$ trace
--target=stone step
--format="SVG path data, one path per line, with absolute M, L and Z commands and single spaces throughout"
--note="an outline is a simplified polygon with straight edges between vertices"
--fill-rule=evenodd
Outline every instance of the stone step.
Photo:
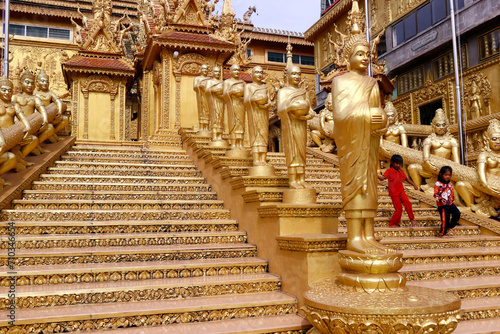
M 260 274 L 248 274 L 186 277 L 124 281 L 114 281 L 82 283 L 46 285 L 16 286 L 15 304 L 17 309 L 79 305 L 96 303 L 100 304 L 122 302 L 156 301 L 183 298 L 181 299 L 219 295 L 228 295 L 236 293 L 240 294 L 279 291 L 281 287 L 281 282 L 278 276 L 267 273 Z M 9 287 L 0 288 L 0 310 L 6 310 L 11 301 L 7 298 Z
M 496 261 L 500 260 L 500 247 L 467 247 L 463 248 L 448 248 L 426 249 L 412 249 L 403 251 L 404 256 L 403 258 L 405 265 L 422 264 L 438 264 L 445 265 L 448 263 L 475 261 Z
M 167 153 L 178 154 L 186 154 L 186 151 L 181 149 L 171 149 L 173 148 L 165 149 L 161 149 L 157 148 L 153 149 L 149 148 L 146 149 L 141 146 L 114 146 L 92 145 L 83 145 L 78 143 L 71 147 L 71 151 L 94 152 L 100 152 L 98 153 L 107 152 L 129 152 L 152 153 L 158 153 L 156 154 L 164 153 L 169 154 Z
M 407 238 L 385 238 L 381 240 L 384 244 L 389 245 L 399 250 L 426 249 L 426 250 L 433 249 L 456 248 L 487 247 L 500 247 L 500 236 L 476 235 L 471 235 L 467 236 L 455 236 L 446 238 L 438 237 Z
M 281 292 L 265 292 L 267 293 L 239 294 L 237 298 L 233 296 L 215 296 L 170 300 L 151 301 L 130 302 L 117 302 L 112 305 L 106 304 L 98 304 L 80 305 L 33 309 L 17 309 L 15 326 L 8 328 L 25 334 L 35 328 L 41 333 L 52 331 L 55 325 L 62 332 L 71 332 L 95 330 L 103 330 L 119 328 L 166 325 L 178 323 L 217 321 L 234 319 L 246 317 L 258 317 L 291 314 L 296 314 L 298 310 L 295 298 Z M 8 327 L 8 311 L 0 311 L 0 327 Z
M 318 193 L 317 199 L 320 200 L 335 200 L 340 201 L 342 200 L 342 196 L 340 191 L 338 192 L 331 192 L 323 191 Z M 379 201 L 390 201 L 392 202 L 391 198 L 388 194 L 387 192 L 381 192 L 379 188 L 378 197 Z M 420 201 L 409 198 L 412 203 L 417 203 Z
M 500 297 L 499 296 L 495 297 L 491 297 L 470 299 L 466 299 L 462 300 L 461 310 L 462 310 L 461 320 L 464 321 L 472 320 L 476 320 L 491 319 L 500 318 Z M 500 330 L 498 327 L 496 331 Z
M 141 192 L 147 191 L 170 192 L 207 192 L 211 191 L 211 186 L 203 183 L 195 184 L 169 183 L 170 184 L 134 183 L 93 183 L 91 184 L 79 182 L 67 182 L 55 184 L 56 183 L 45 181 L 34 181 L 32 184 L 32 190 L 46 190 L 69 191 L 118 191 Z
M 127 176 L 131 175 L 141 177 L 149 176 L 148 177 L 179 177 L 181 178 L 192 177 L 198 178 L 202 176 L 200 171 L 192 170 L 187 171 L 181 170 L 180 171 L 167 169 L 163 170 L 157 169 L 150 169 L 132 170 L 129 168 L 98 169 L 84 168 L 68 168 L 52 167 L 47 169 L 50 174 L 67 175 L 93 175 L 116 176 Z
M 398 272 L 406 274 L 407 281 L 418 281 L 451 278 L 490 276 L 496 276 L 500 280 L 500 260 L 480 261 L 468 261 L 437 263 L 413 264 L 406 265 Z
M 394 213 L 394 209 L 393 204 L 391 199 L 379 199 L 378 202 L 378 208 L 380 209 L 389 210 Z M 323 198 L 319 199 L 318 197 L 317 202 L 320 204 L 326 204 L 328 205 L 339 204 L 343 203 L 341 199 L 325 199 Z M 414 207 L 414 213 L 416 214 L 417 205 L 419 204 L 419 200 L 410 200 L 410 201 Z
M 454 294 L 463 299 L 473 298 L 500 297 L 500 280 L 495 276 L 480 276 L 478 277 L 469 277 L 449 278 L 421 281 L 414 281 L 408 282 L 407 286 L 414 286 L 437 289 L 443 290 Z
M 76 161 L 99 162 L 130 163 L 160 164 L 183 165 L 193 165 L 193 160 L 189 158 L 183 159 L 173 159 L 170 157 L 166 157 L 153 159 L 149 158 L 139 158 L 115 157 L 105 157 L 83 156 L 76 156 L 64 155 L 60 157 L 64 161 Z
M 15 221 L 40 221 L 69 220 L 73 221 L 96 220 L 153 220 L 157 219 L 161 220 L 176 219 L 183 220 L 200 219 L 198 220 L 221 219 L 230 219 L 230 214 L 229 210 L 134 210 L 76 210 L 13 210 L 10 209 L 1 211 L 0 216 L 2 220 Z
M 456 329 L 452 334 L 498 334 L 500 331 L 500 318 L 491 318 L 484 320 L 476 320 L 460 321 Z
M 430 219 L 440 221 L 439 212 L 434 208 L 424 208 L 416 207 L 412 209 L 416 220 L 419 219 Z M 377 218 L 385 220 L 390 221 L 395 210 L 393 206 L 388 206 L 387 201 L 386 203 L 388 207 L 382 208 L 379 207 L 377 211 Z M 406 219 L 409 217 L 403 207 L 402 219 Z M 339 223 L 345 223 L 345 216 L 339 216 Z
M 87 183 L 128 183 L 151 184 L 192 184 L 205 183 L 205 178 L 201 177 L 161 177 L 157 176 L 153 177 L 147 176 L 132 176 L 128 175 L 124 176 L 108 175 L 76 175 L 78 174 L 70 175 L 48 174 L 40 174 L 40 181 L 54 183 L 63 183 L 72 182 L 89 184 Z
M 325 181 L 323 182 L 317 182 L 317 184 L 316 185 L 314 181 L 318 181 L 316 180 L 312 180 L 310 179 L 305 181 L 308 183 L 308 184 L 319 192 L 329 192 L 327 193 L 336 192 L 340 192 L 341 190 L 341 186 L 340 182 L 335 181 L 330 183 Z M 382 185 L 378 185 L 377 187 L 377 191 L 380 192 L 387 192 L 387 187 Z
M 18 221 L 14 222 L 16 236 L 29 235 L 62 235 L 85 234 L 94 234 L 98 235 L 103 234 L 134 233 L 162 233 L 185 232 L 204 232 L 227 231 L 235 231 L 239 228 L 236 220 L 223 219 L 213 220 L 175 220 L 140 220 L 122 221 L 118 220 L 110 221 L 44 221 L 42 225 L 36 221 Z M 4 221 L 0 223 L 0 234 L 5 235 L 10 234 L 10 222 Z
M 52 200 L 40 200 L 23 199 L 12 201 L 12 210 L 35 210 L 39 211 L 44 210 L 220 210 L 224 208 L 224 202 L 221 200 L 159 200 L 152 201 L 148 200 L 60 200 L 55 202 Z
M 16 236 L 15 241 L 10 241 L 8 235 L 0 235 L 0 249 L 6 249 L 13 246 L 16 250 L 23 249 L 72 248 L 97 247 L 147 246 L 166 245 L 179 245 L 200 244 L 245 243 L 247 240 L 245 231 L 218 231 L 216 232 L 194 232 L 152 233 L 123 233 L 113 234 L 111 233 L 103 234 L 41 235 L 32 235 Z
M 108 263 L 83 263 L 54 265 L 36 266 L 31 265 L 16 267 L 14 277 L 9 271 L 8 267 L 1 267 L 0 278 L 0 287 L 10 287 L 13 279 L 17 287 L 30 286 L 88 283 L 99 282 L 110 282 L 146 280 L 186 277 L 204 277 L 249 274 L 261 274 L 267 271 L 268 264 L 266 260 L 255 257 L 241 257 L 239 258 L 223 258 L 165 261 L 144 261 Z
M 375 234 L 376 238 L 380 239 L 387 238 L 402 238 L 400 237 L 408 238 L 412 237 L 416 238 L 427 237 L 440 237 L 440 228 L 437 226 L 412 226 L 410 223 L 410 226 L 404 226 L 396 228 L 388 227 L 375 227 Z M 455 228 L 457 235 L 463 236 L 476 235 L 480 235 L 480 228 L 476 226 L 460 226 Z M 346 227 L 339 227 L 338 232 L 346 234 L 347 232 Z
M 163 159 L 168 158 L 173 160 L 184 159 L 190 159 L 189 155 L 183 150 L 166 150 L 161 152 L 147 151 L 142 152 L 138 151 L 121 151 L 117 152 L 109 151 L 79 151 L 72 149 L 66 152 L 65 156 L 89 157 L 102 158 L 100 157 L 109 158 L 136 158 L 153 159 L 151 160 L 159 159 Z
M 30 200 L 93 200 L 91 201 L 114 200 L 143 201 L 147 200 L 152 201 L 180 200 L 184 201 L 195 200 L 200 201 L 213 200 L 217 200 L 217 193 L 213 192 L 141 192 L 119 191 L 69 191 L 63 192 L 55 190 L 53 191 L 47 190 L 43 191 L 37 190 L 25 190 L 23 193 L 23 199 Z
M 437 227 L 441 226 L 441 222 L 439 218 L 431 217 L 423 217 L 415 216 L 415 223 L 416 223 L 415 227 L 427 227 L 432 226 Z M 391 217 L 375 217 L 375 227 L 388 227 Z M 407 215 L 403 214 L 400 224 L 401 227 L 410 227 L 414 226 L 410 223 L 410 220 Z M 344 216 L 338 217 L 339 227 L 346 227 L 346 221 Z
M 26 249 L 16 250 L 14 257 L 9 257 L 6 250 L 0 250 L 0 266 L 22 266 L 83 263 L 87 264 L 144 261 L 184 260 L 237 257 L 252 257 L 256 256 L 256 246 L 244 243 L 234 243 L 232 244 L 209 244 L 175 245 L 139 246 L 95 247 L 78 248 Z
M 281 316 L 271 316 L 252 318 L 235 319 L 223 321 L 214 321 L 199 323 L 173 324 L 162 326 L 156 326 L 148 328 L 147 334 L 186 334 L 199 333 L 222 334 L 281 334 L 304 333 L 312 327 L 307 320 L 300 316 L 290 314 Z M 129 328 L 92 332 L 96 334 L 144 334 L 144 329 L 139 327 L 134 328 Z

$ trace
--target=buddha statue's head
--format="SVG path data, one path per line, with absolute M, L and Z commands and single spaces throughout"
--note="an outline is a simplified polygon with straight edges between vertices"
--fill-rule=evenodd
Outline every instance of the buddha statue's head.
M 325 109 L 329 111 L 333 111 L 333 100 L 331 92 L 330 94 L 329 92 L 325 101 Z
M 483 136 L 484 136 L 485 146 L 486 150 L 491 151 L 500 151 L 500 121 L 496 119 L 492 119 L 494 120 L 490 120 L 490 123 L 488 127 Z
M 50 81 L 49 77 L 43 69 L 41 69 L 39 74 L 36 76 L 36 80 L 37 88 L 42 91 L 47 91 L 49 88 Z
M 203 76 L 207 76 L 209 69 L 208 65 L 204 64 L 200 67 L 200 71 Z
M 213 78 L 218 79 L 220 79 L 221 74 L 221 70 L 220 67 L 216 67 L 218 66 L 214 67 L 212 71 L 213 73 Z
M 7 77 L 3 76 L 0 79 L 0 99 L 5 102 L 10 102 L 12 97 L 13 88 L 13 84 Z
M 438 135 L 443 135 L 447 133 L 448 131 L 449 126 L 449 122 L 445 112 L 443 109 L 440 108 L 436 110 L 435 115 L 431 123 L 434 133 Z
M 398 114 L 396 109 L 391 101 L 387 101 L 389 102 L 386 102 L 385 109 L 384 109 L 386 113 L 389 125 L 392 125 L 396 123 L 397 121 Z
M 231 66 L 230 70 L 230 74 L 233 79 L 239 79 L 240 74 L 241 70 L 239 65 L 237 64 L 235 64 Z
M 30 95 L 33 94 L 34 87 L 35 81 L 35 77 L 30 70 L 26 69 L 24 73 L 21 75 L 20 79 L 21 87 L 23 92 Z
M 298 87 L 301 81 L 301 70 L 299 66 L 294 65 L 288 68 L 287 69 L 287 74 L 288 82 L 289 86 Z
M 370 53 L 370 46 L 366 39 L 366 35 L 362 34 L 357 23 L 355 21 L 352 26 L 350 31 L 350 35 L 346 38 L 343 51 L 345 62 L 347 66 L 348 71 L 355 71 L 361 74 L 365 74 L 367 69 L 369 65 Z
M 252 70 L 252 76 L 253 82 L 260 83 L 263 81 L 264 75 L 264 71 L 262 67 L 260 66 L 255 66 Z

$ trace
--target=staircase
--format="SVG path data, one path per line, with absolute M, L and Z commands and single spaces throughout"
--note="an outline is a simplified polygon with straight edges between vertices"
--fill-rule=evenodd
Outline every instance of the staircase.
M 177 142 L 178 147 L 170 149 L 76 144 L 24 193 L 22 199 L 12 201 L 11 208 L 1 211 L 0 333 L 51 333 L 85 331 L 104 331 L 108 333 L 194 333 L 198 331 L 206 333 L 301 333 L 311 327 L 297 312 L 296 298 L 281 291 L 281 279 L 268 271 L 268 261 L 256 256 L 256 246 L 246 242 L 246 233 L 238 230 L 238 221 L 231 219 L 229 210 L 205 181 L 191 159 L 179 146 L 179 136 L 164 134 L 170 143 Z M 11 289 L 15 290 L 15 324 L 8 324 L 12 298 L 7 297 Z M 8 254 L 9 242 L 7 237 L 11 232 L 15 237 L 15 256 Z

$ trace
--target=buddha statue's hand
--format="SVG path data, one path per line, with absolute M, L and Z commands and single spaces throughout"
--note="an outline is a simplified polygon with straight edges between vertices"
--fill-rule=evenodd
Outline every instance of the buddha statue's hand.
M 437 166 L 429 159 L 425 160 L 424 161 L 423 166 L 424 170 L 431 171 L 437 171 Z
M 23 139 L 26 139 L 28 136 L 31 130 L 31 127 L 28 127 L 28 126 L 23 130 L 24 134 Z
M 41 132 L 45 130 L 46 130 L 48 123 L 49 122 L 44 121 L 38 131 Z

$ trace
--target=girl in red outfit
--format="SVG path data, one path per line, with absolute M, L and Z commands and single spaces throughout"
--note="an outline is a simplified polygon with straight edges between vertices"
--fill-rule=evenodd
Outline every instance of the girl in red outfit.
M 454 203 L 454 192 L 453 187 L 450 181 L 452 173 L 452 168 L 448 166 L 443 166 L 440 171 L 438 176 L 438 180 L 435 184 L 434 189 L 434 196 L 437 202 L 438 210 L 441 217 L 442 226 L 440 235 L 444 237 L 447 233 L 454 234 L 453 228 L 459 225 L 458 223 L 461 213 Z
M 411 224 L 415 226 L 414 216 L 411 203 L 408 198 L 404 190 L 403 183 L 402 181 L 405 180 L 417 190 L 419 188 L 409 179 L 401 168 L 403 164 L 403 158 L 399 155 L 393 155 L 391 158 L 391 167 L 382 175 L 377 175 L 380 180 L 388 179 L 388 186 L 389 196 L 391 197 L 395 210 L 393 215 L 389 224 L 390 227 L 399 227 L 402 214 L 402 203 L 410 219 Z

